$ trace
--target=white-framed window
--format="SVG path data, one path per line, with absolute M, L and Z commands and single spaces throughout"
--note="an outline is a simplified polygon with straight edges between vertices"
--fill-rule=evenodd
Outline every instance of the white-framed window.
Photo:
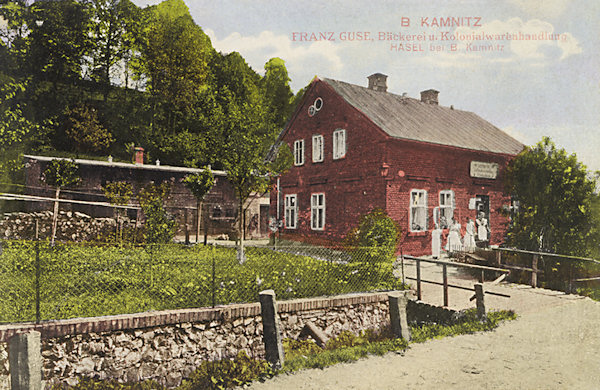
M 285 196 L 284 212 L 285 224 L 285 228 L 290 229 L 297 229 L 297 209 L 298 211 L 297 202 L 297 194 L 290 194 Z
M 346 130 L 342 129 L 334 130 L 333 137 L 333 159 L 339 159 L 344 157 L 346 153 Z
M 311 230 L 323 230 L 325 225 L 325 214 L 326 210 L 325 201 L 325 193 L 316 193 L 311 195 Z
M 440 191 L 439 198 L 439 228 L 444 229 L 451 227 L 451 222 L 454 215 L 455 202 L 454 193 L 452 190 L 444 190 Z
M 312 138 L 312 161 L 315 162 L 322 162 L 324 159 L 324 139 L 323 135 L 314 135 Z
M 294 143 L 294 165 L 298 166 L 304 164 L 304 139 L 299 139 L 301 140 L 296 140 Z
M 417 189 L 411 191 L 410 198 L 410 219 L 409 217 L 410 231 L 412 232 L 427 231 L 427 191 L 423 190 L 415 190 Z

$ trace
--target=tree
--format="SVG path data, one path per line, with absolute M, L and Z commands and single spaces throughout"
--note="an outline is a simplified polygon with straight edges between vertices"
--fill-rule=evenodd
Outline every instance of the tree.
M 266 104 L 272 115 L 274 124 L 280 127 L 283 127 L 291 114 L 293 108 L 292 104 L 294 96 L 289 85 L 290 78 L 289 78 L 285 63 L 282 59 L 276 57 L 270 59 L 265 65 L 265 75 L 261 81 Z
M 93 107 L 80 104 L 66 111 L 66 134 L 75 146 L 76 150 L 81 153 L 86 152 L 91 152 L 96 153 L 106 151 L 114 140 L 110 132 L 101 125 L 98 119 L 97 110 Z
M 115 205 L 116 232 L 115 241 L 116 241 L 118 236 L 122 243 L 122 227 L 120 224 L 120 211 L 118 206 L 127 206 L 133 194 L 132 184 L 122 181 L 118 182 L 108 182 L 103 187 L 104 194 L 111 204 Z
M 53 159 L 49 162 L 47 167 L 43 174 L 42 178 L 45 183 L 56 188 L 53 216 L 52 234 L 51 239 L 51 245 L 54 245 L 57 227 L 57 223 L 59 208 L 59 200 L 60 192 L 63 187 L 73 186 L 79 183 L 78 170 L 78 166 L 74 160 Z
M 185 3 L 181 0 L 167 0 L 156 6 L 148 8 L 147 15 L 148 20 L 141 44 L 141 57 L 138 71 L 144 74 L 148 81 L 147 88 L 153 98 L 153 119 L 152 126 L 157 126 L 159 142 L 162 136 L 171 136 L 179 123 L 189 114 L 198 93 L 204 83 L 208 70 L 207 65 L 210 57 L 214 51 L 207 35 L 194 22 Z
M 117 65 L 124 62 L 123 66 L 126 73 L 131 52 L 135 38 L 132 36 L 139 34 L 138 28 L 139 9 L 128 0 L 91 0 L 90 5 L 92 17 L 95 23 L 93 28 L 94 46 L 92 52 L 92 61 L 91 66 L 92 78 L 100 83 L 103 88 L 104 101 L 107 101 L 111 83 L 111 79 L 114 75 Z
M 59 83 L 69 82 L 74 83 L 81 79 L 83 66 L 86 62 L 86 58 L 90 53 L 92 42 L 90 35 L 90 27 L 91 21 L 88 7 L 84 4 L 73 0 L 62 0 L 60 1 L 38 1 L 30 6 L 31 14 L 28 25 L 30 32 L 27 38 L 27 64 L 31 73 L 38 79 L 53 82 L 55 92 Z
M 518 202 L 518 209 L 513 213 L 507 236 L 507 244 L 521 249 L 579 256 L 589 255 L 591 241 L 597 243 L 591 204 L 594 196 L 595 183 L 593 179 L 589 178 L 585 166 L 579 162 L 574 154 L 568 155 L 564 149 L 558 149 L 549 137 L 544 137 L 539 143 L 532 147 L 527 148 L 510 162 L 506 174 L 506 189 Z M 546 277 L 558 281 L 565 278 L 569 268 L 559 262 L 554 264 L 547 270 Z
M 138 198 L 139 202 L 144 214 L 145 220 L 145 230 L 144 234 L 146 243 L 169 243 L 173 238 L 175 234 L 175 222 L 168 214 L 163 204 L 169 196 L 170 192 L 170 183 L 164 182 L 158 185 L 151 182 L 139 191 Z
M 18 82 L 11 78 L 7 78 L 6 82 L 0 85 L 0 174 L 4 174 L 11 167 L 18 166 L 19 153 L 27 135 L 34 127 L 32 123 L 24 116 L 21 105 L 18 100 L 18 95 L 22 93 L 25 89 L 25 84 Z
M 239 220 L 238 228 L 239 240 L 237 257 L 240 262 L 245 261 L 244 240 L 245 212 L 249 206 L 247 202 L 252 193 L 264 193 L 268 191 L 272 177 L 280 174 L 291 166 L 291 152 L 282 147 L 272 162 L 266 158 L 273 141 L 273 135 L 268 133 L 256 133 L 256 128 L 251 127 L 244 133 L 238 134 L 238 141 L 229 145 L 226 157 L 222 160 L 227 173 L 227 177 L 234 189 L 238 200 Z
M 205 196 L 211 189 L 215 182 L 213 174 L 209 167 L 205 167 L 201 172 L 191 175 L 187 175 L 184 179 L 184 183 L 197 199 L 197 220 L 196 239 L 196 243 L 198 242 L 200 233 L 202 202 Z M 207 234 L 206 224 L 204 224 L 204 242 L 206 246 Z

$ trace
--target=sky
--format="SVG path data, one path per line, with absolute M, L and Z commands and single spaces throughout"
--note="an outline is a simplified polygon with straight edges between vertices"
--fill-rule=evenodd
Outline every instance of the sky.
M 474 112 L 527 145 L 534 145 L 544 136 L 550 136 L 557 145 L 576 155 L 591 171 L 600 170 L 600 2 L 583 0 L 466 0 L 462 1 L 430 0 L 393 1 L 375 0 L 282 1 L 278 0 L 185 0 L 196 23 L 207 33 L 216 49 L 224 53 L 240 52 L 252 68 L 262 74 L 264 65 L 273 56 L 285 60 L 294 92 L 308 84 L 317 75 L 366 86 L 368 75 L 379 72 L 388 75 L 388 92 L 419 98 L 421 91 L 433 88 L 439 91 L 439 104 Z M 133 0 L 139 6 L 159 3 L 154 0 Z M 451 17 L 455 25 L 444 25 Z

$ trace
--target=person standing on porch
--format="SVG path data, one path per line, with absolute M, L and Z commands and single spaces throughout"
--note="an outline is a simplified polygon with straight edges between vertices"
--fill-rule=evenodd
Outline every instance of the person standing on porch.
M 451 220 L 450 231 L 448 236 L 447 247 L 447 252 L 454 252 L 462 250 L 461 236 L 460 233 L 461 225 L 453 217 Z
M 467 217 L 466 218 L 466 229 L 465 234 L 463 240 L 463 244 L 465 251 L 470 252 L 472 252 L 476 246 L 474 234 L 475 234 L 475 224 L 471 218 Z
M 479 211 L 477 219 L 476 221 L 477 229 L 477 237 L 478 241 L 484 242 L 488 240 L 488 222 L 483 211 Z

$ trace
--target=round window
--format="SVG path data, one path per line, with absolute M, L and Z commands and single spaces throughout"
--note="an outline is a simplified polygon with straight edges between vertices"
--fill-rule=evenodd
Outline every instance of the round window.
M 320 97 L 316 99 L 313 105 L 314 105 L 316 111 L 318 111 L 322 108 L 323 104 L 323 101 Z
M 315 112 L 316 114 L 316 110 L 314 106 L 315 105 L 311 105 L 308 109 L 308 114 L 310 117 L 314 116 Z

